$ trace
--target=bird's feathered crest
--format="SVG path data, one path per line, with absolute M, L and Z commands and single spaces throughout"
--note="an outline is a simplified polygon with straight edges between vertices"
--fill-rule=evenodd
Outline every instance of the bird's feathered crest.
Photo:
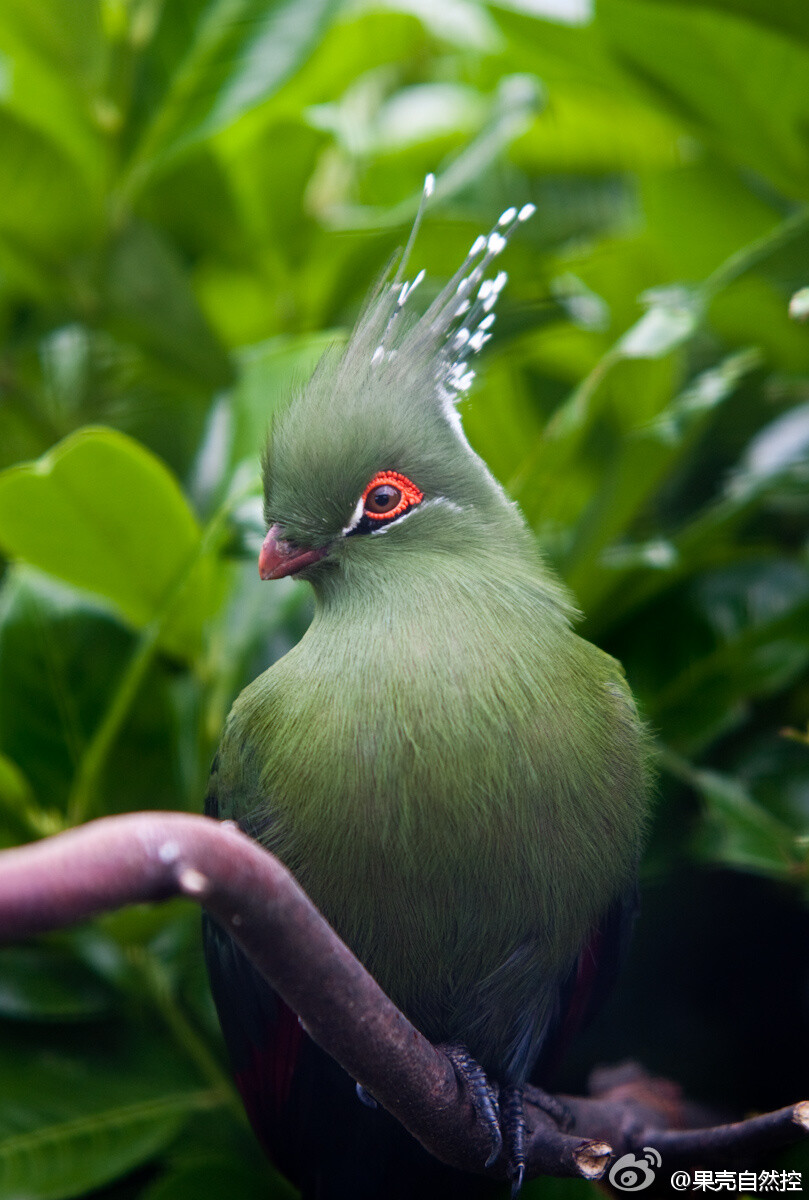
M 532 203 L 506 209 L 488 235 L 476 238 L 461 266 L 421 315 L 410 300 L 424 277 L 424 270 L 407 280 L 405 274 L 425 206 L 434 189 L 434 178 L 428 175 L 414 226 L 397 271 L 383 280 L 368 301 L 346 346 L 326 352 L 311 379 L 273 419 L 272 437 L 264 458 L 265 509 L 269 523 L 282 521 L 291 539 L 307 545 L 330 539 L 346 526 L 369 480 L 380 470 L 393 470 L 417 481 L 423 495 L 480 511 L 489 504 L 500 510 L 507 501 L 482 460 L 471 450 L 464 435 L 456 406 L 474 380 L 473 358 L 490 339 L 496 302 L 507 275 L 490 269 L 515 230 L 535 212 Z
M 467 393 L 475 377 L 471 362 L 491 337 L 497 300 L 507 280 L 507 272 L 501 271 L 487 276 L 490 267 L 506 246 L 513 232 L 536 212 L 533 204 L 507 208 L 487 235 L 477 236 L 460 267 L 421 317 L 414 319 L 407 307 L 411 297 L 426 275 L 422 268 L 411 281 L 404 276 L 427 202 L 434 190 L 434 176 L 427 175 L 418 212 L 406 247 L 394 277 L 385 281 L 366 307 L 347 352 L 353 358 L 352 349 L 366 351 L 371 345 L 370 366 L 381 370 L 400 355 L 416 362 L 432 361 L 438 394 L 451 419 L 455 419 L 454 407 Z

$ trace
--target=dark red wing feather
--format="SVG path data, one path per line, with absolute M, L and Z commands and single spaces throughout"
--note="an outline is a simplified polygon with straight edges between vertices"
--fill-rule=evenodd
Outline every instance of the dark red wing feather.
M 610 908 L 581 951 L 571 972 L 560 990 L 558 1016 L 546 1042 L 539 1060 L 531 1075 L 533 1081 L 540 1084 L 555 1070 L 573 1038 L 593 1019 L 611 992 L 627 951 L 638 908 L 637 888 L 633 887 Z

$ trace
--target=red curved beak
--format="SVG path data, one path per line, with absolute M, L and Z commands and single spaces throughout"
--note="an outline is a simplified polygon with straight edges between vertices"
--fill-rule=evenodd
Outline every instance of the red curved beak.
M 258 561 L 260 578 L 264 580 L 276 579 L 294 574 L 324 557 L 329 547 L 307 550 L 279 537 L 280 526 L 276 524 L 270 528 L 263 542 Z

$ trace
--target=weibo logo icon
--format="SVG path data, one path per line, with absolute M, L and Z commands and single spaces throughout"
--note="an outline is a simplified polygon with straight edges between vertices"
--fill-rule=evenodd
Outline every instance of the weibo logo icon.
M 638 1158 L 631 1152 L 624 1155 L 615 1162 L 609 1173 L 609 1182 L 616 1188 L 623 1191 L 634 1192 L 642 1190 L 649 1186 L 654 1180 L 655 1174 L 653 1167 L 657 1168 L 661 1167 L 662 1159 L 660 1153 L 654 1147 L 645 1146 L 642 1152 L 642 1157 Z

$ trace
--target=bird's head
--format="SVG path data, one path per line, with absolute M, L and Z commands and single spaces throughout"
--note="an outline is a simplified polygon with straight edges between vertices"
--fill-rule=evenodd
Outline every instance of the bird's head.
M 448 553 L 499 527 L 502 536 L 522 536 L 522 522 L 481 459 L 469 448 L 455 407 L 473 382 L 470 361 L 489 338 L 497 297 L 506 279 L 503 272 L 487 278 L 488 268 L 506 244 L 510 233 L 534 211 L 531 205 L 505 211 L 489 236 L 478 238 L 462 266 L 422 316 L 415 315 L 408 301 L 424 272 L 409 284 L 397 276 L 384 282 L 368 304 L 346 348 L 326 353 L 308 384 L 275 419 L 264 461 L 265 517 L 269 526 L 258 565 L 263 580 L 295 575 L 317 581 L 369 563 L 378 567 L 401 549 Z

